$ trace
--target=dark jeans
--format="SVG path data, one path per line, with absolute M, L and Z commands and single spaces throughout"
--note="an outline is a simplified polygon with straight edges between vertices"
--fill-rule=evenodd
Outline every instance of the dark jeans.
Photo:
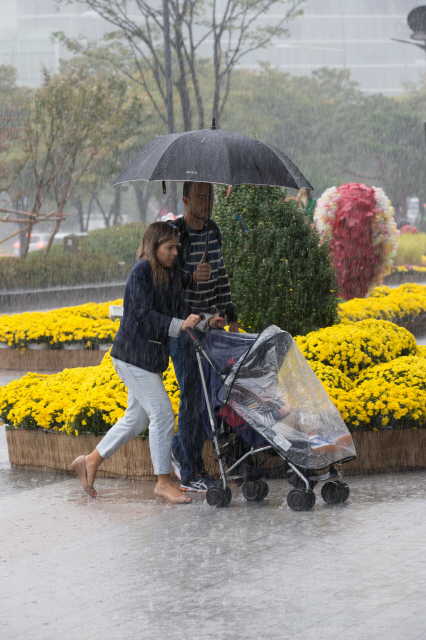
M 173 453 L 181 464 L 181 483 L 186 484 L 196 478 L 197 474 L 204 471 L 204 463 L 202 457 L 203 446 L 207 437 L 203 422 L 202 391 L 202 386 L 196 354 L 193 342 L 187 332 L 183 331 L 179 337 L 171 339 L 170 352 L 180 390 L 180 401 L 178 421 L 178 433 L 174 436 L 172 448 Z M 202 342 L 204 334 L 194 329 L 194 335 Z

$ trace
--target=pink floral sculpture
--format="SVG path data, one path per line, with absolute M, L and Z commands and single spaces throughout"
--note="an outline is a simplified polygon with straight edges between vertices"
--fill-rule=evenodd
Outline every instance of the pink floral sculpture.
M 333 187 L 326 190 L 318 201 L 314 217 L 315 222 L 321 234 L 330 241 L 330 251 L 333 255 L 342 297 L 347 300 L 357 297 L 364 298 L 371 287 L 381 283 L 384 276 L 390 273 L 392 263 L 396 255 L 397 247 L 397 235 L 396 224 L 393 217 L 394 209 L 382 189 L 358 183 L 346 183 L 337 188 Z

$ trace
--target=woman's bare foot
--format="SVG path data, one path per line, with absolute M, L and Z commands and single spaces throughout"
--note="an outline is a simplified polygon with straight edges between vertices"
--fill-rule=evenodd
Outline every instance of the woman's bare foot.
M 171 479 L 170 474 L 163 474 L 158 476 L 158 481 L 154 489 L 154 495 L 159 498 L 166 500 L 172 503 L 181 503 L 183 504 L 192 502 L 191 498 L 185 495 L 176 487 Z
M 92 453 L 86 456 L 85 463 L 86 461 L 87 480 L 89 487 L 94 488 L 94 483 L 96 476 L 97 469 L 104 460 L 104 459 L 99 453 L 97 449 L 94 449 Z
M 83 455 L 81 455 L 72 462 L 71 467 L 77 474 L 81 482 L 83 489 L 92 497 L 96 497 L 96 492 L 93 487 L 89 483 L 88 478 L 87 467 L 86 463 L 87 457 Z

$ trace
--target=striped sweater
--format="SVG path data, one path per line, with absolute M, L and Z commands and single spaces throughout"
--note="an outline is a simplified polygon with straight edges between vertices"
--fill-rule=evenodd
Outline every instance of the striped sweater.
M 193 284 L 191 277 L 190 284 L 185 291 L 185 300 L 190 307 L 200 312 L 212 314 L 225 310 L 228 305 L 232 303 L 231 291 L 228 277 L 224 263 L 221 249 L 214 230 L 210 229 L 209 234 L 209 246 L 208 255 L 211 268 L 211 275 L 209 280 Z M 191 251 L 188 260 L 183 267 L 185 274 L 192 274 L 201 260 L 206 247 L 206 222 L 202 230 L 194 230 L 187 227 L 191 242 Z M 178 247 L 179 252 L 181 245 L 181 234 L 179 234 Z

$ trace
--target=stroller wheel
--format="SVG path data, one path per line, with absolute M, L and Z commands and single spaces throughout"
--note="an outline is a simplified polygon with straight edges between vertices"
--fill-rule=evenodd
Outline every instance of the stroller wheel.
M 323 499 L 326 503 L 331 505 L 341 503 L 347 500 L 349 496 L 350 491 L 349 487 L 346 483 L 342 483 L 334 481 L 323 484 L 322 488 L 321 493 Z
M 262 479 L 258 481 L 260 492 L 259 490 L 259 495 L 256 500 L 262 500 L 266 498 L 269 492 L 269 487 L 267 483 Z
M 261 495 L 262 489 L 260 482 L 256 480 L 248 480 L 243 484 L 242 491 L 244 498 L 248 501 L 256 501 L 262 499 Z
M 307 509 L 309 510 L 310 509 L 314 507 L 316 500 L 316 496 L 314 492 L 312 491 L 306 491 L 306 499 L 308 503 Z
M 232 497 L 232 493 L 228 486 L 225 491 L 221 485 L 217 485 L 209 488 L 206 494 L 206 499 L 208 504 L 213 507 L 224 507 L 229 505 L 231 501 Z
M 288 493 L 287 500 L 288 506 L 295 511 L 303 511 L 311 509 L 315 503 L 315 495 L 312 491 L 308 491 L 301 489 L 293 489 Z
M 349 497 L 350 493 L 350 489 L 346 482 L 342 482 L 339 484 L 341 497 L 341 502 L 345 502 Z
M 222 506 L 225 507 L 229 505 L 232 499 L 232 494 L 231 489 L 227 486 L 225 491 L 222 503 Z

